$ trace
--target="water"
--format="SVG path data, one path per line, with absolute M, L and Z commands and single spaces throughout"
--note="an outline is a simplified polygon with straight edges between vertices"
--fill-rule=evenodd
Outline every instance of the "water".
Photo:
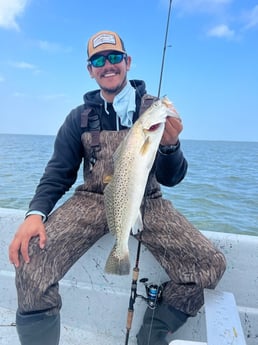
M 180 184 L 172 188 L 162 187 L 164 196 L 172 201 L 175 207 L 198 228 L 202 230 L 258 235 L 258 142 L 226 142 L 182 140 L 182 147 L 189 164 L 187 176 Z M 54 136 L 18 135 L 0 134 L 0 207 L 26 210 L 47 162 L 51 156 L 54 140 Z M 58 205 L 71 196 L 76 186 L 82 182 L 82 171 L 80 171 L 76 185 L 59 201 Z

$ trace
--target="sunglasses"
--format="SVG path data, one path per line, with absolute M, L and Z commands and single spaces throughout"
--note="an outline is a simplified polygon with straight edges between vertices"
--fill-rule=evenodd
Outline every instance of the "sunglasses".
M 120 63 L 123 59 L 124 58 L 126 58 L 126 54 L 120 53 L 111 53 L 107 55 L 96 55 L 95 57 L 91 58 L 89 62 L 92 66 L 97 68 L 102 67 L 105 65 L 107 59 L 111 64 L 116 64 Z

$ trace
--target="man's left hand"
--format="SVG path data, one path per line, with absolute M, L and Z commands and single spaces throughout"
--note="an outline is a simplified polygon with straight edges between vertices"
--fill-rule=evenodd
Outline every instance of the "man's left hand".
M 164 131 L 160 144 L 165 146 L 170 145 L 175 145 L 177 144 L 179 135 L 183 129 L 183 127 L 181 119 L 176 117 L 168 116 L 165 124 L 165 128 Z

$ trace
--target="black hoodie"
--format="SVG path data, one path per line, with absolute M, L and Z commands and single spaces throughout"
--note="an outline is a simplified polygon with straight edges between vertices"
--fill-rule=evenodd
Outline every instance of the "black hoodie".
M 39 211 L 47 216 L 52 210 L 57 202 L 71 187 L 76 181 L 77 175 L 83 156 L 83 148 L 81 140 L 81 134 L 88 129 L 81 127 L 81 114 L 86 107 L 94 108 L 99 107 L 102 115 L 100 120 L 101 126 L 101 130 L 117 130 L 116 125 L 116 115 L 114 111 L 107 116 L 104 110 L 104 104 L 103 100 L 100 96 L 100 89 L 86 93 L 84 96 L 84 103 L 71 111 L 58 131 L 55 141 L 53 154 L 37 187 L 36 192 L 29 206 L 29 211 Z M 165 186 L 173 186 L 177 184 L 184 178 L 187 168 L 187 163 L 178 144 L 178 149 L 173 153 L 168 155 L 164 155 L 160 153 L 157 154 L 157 158 L 155 164 L 157 181 Z M 136 88 L 136 110 L 133 118 L 133 122 L 137 121 L 142 96 L 146 93 L 145 82 L 138 80 L 131 80 L 131 85 Z M 119 129 L 124 129 L 121 125 Z

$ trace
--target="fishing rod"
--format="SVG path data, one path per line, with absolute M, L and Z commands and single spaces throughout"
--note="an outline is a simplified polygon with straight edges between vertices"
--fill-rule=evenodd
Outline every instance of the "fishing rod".
M 127 345 L 129 341 L 130 330 L 131 330 L 134 312 L 134 305 L 137 297 L 140 297 L 146 301 L 148 305 L 151 309 L 155 309 L 158 301 L 160 301 L 163 287 L 152 283 L 148 284 L 148 278 L 143 278 L 139 281 L 145 285 L 146 293 L 146 297 L 142 295 L 137 294 L 137 286 L 139 274 L 139 264 L 141 248 L 142 241 L 141 236 L 142 238 L 142 232 L 140 232 L 138 242 L 135 266 L 133 269 L 133 272 L 131 286 L 131 291 L 129 300 L 129 304 L 127 317 L 126 328 L 126 332 L 125 345 Z
M 142 240 L 141 239 L 141 234 L 140 232 L 137 250 L 135 266 L 133 269 L 133 273 L 131 285 L 131 291 L 129 301 L 128 312 L 127 316 L 126 331 L 125 345 L 127 345 L 129 341 L 129 337 L 132 324 L 133 317 L 134 311 L 134 304 L 136 300 L 137 296 L 137 285 L 139 274 L 139 263 L 141 247 Z
M 158 99 L 160 96 L 161 87 L 162 81 L 163 73 L 165 58 L 166 50 L 167 46 L 167 42 L 168 32 L 169 28 L 170 16 L 172 5 L 172 0 L 170 0 L 168 14 L 167 20 L 166 31 L 165 35 L 163 51 L 161 67 L 160 78 L 159 82 L 158 95 Z
M 137 297 L 140 297 L 146 301 L 148 305 L 151 309 L 155 309 L 157 303 L 161 298 L 162 290 L 162 286 L 158 286 L 157 284 L 151 284 L 153 283 L 148 284 L 148 278 L 143 278 L 139 281 L 145 285 L 146 293 L 146 297 L 137 293 L 137 287 L 139 275 L 139 265 L 141 249 L 142 241 L 142 231 L 139 232 L 137 251 L 136 255 L 135 266 L 133 270 L 130 295 L 129 302 L 127 317 L 126 328 L 126 332 L 125 345 L 128 345 L 130 332 L 132 324 L 134 312 L 134 305 Z M 144 201 L 142 209 L 142 219 L 144 219 L 144 215 L 146 206 L 146 202 Z M 147 187 L 145 190 L 144 200 L 146 200 Z M 148 186 L 148 181 L 147 184 Z
M 131 289 L 129 301 L 128 311 L 127 315 L 126 332 L 125 345 L 128 345 L 130 332 L 132 324 L 134 312 L 134 306 L 136 299 L 139 295 L 137 293 L 137 286 L 139 274 L 139 263 L 141 250 L 142 240 L 142 231 L 139 232 L 137 251 L 136 255 L 135 266 L 133 269 L 132 280 L 131 285 Z M 149 176 L 148 178 L 144 194 L 144 202 L 142 208 L 142 214 L 143 228 L 144 226 L 144 219 L 146 204 L 147 191 L 147 187 L 149 179 Z
M 139 275 L 139 264 L 140 256 L 142 241 L 142 231 L 139 234 L 137 250 L 135 264 L 133 271 L 131 285 L 131 289 L 130 293 L 128 311 L 127 315 L 126 330 L 125 345 L 128 345 L 130 332 L 132 325 L 133 318 L 134 312 L 134 305 L 137 297 L 140 297 L 147 301 L 150 308 L 154 309 L 157 303 L 161 298 L 162 291 L 162 287 L 155 284 L 147 284 L 148 279 L 146 278 L 141 279 L 140 282 L 144 283 L 147 297 L 142 296 L 137 294 L 137 287 Z M 167 45 L 167 39 L 169 26 L 170 16 L 172 4 L 172 0 L 170 0 L 168 12 L 167 22 L 164 43 L 161 67 L 160 78 L 158 92 L 158 99 L 160 96 L 160 92 L 161 88 L 164 65 Z M 142 220 L 144 225 L 144 217 L 146 205 L 147 191 L 148 182 L 147 182 L 143 200 L 142 215 Z

